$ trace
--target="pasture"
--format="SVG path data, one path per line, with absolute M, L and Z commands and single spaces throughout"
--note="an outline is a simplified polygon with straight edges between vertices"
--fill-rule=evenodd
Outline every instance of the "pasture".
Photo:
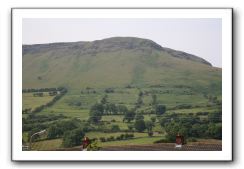
M 155 94 L 157 99 L 157 104 L 162 104 L 166 106 L 166 112 L 169 114 L 173 113 L 180 114 L 196 114 L 200 112 L 208 112 L 210 113 L 221 110 L 221 106 L 216 104 L 211 104 L 208 98 L 202 94 L 195 93 L 188 88 L 179 89 L 175 88 L 151 87 L 144 88 L 114 88 L 112 93 L 105 92 L 105 89 L 99 88 L 75 90 L 70 90 L 61 98 L 55 102 L 52 106 L 46 107 L 36 114 L 42 116 L 63 115 L 69 119 L 75 118 L 80 120 L 83 125 L 88 121 L 91 106 L 100 102 L 105 95 L 108 103 L 113 103 L 117 105 L 123 105 L 130 109 L 134 107 L 137 101 L 139 93 L 143 91 L 141 106 L 136 110 L 142 114 L 145 121 L 149 121 L 153 117 L 157 118 L 152 130 L 154 136 L 149 137 L 147 132 L 133 132 L 134 136 L 132 139 L 122 140 L 117 140 L 102 142 L 99 138 L 103 137 L 106 138 L 113 137 L 115 138 L 129 130 L 129 125 L 134 125 L 134 121 L 130 122 L 123 122 L 124 116 L 123 114 L 102 115 L 101 121 L 103 122 L 102 129 L 110 130 L 115 125 L 119 127 L 119 131 L 115 132 L 90 131 L 85 133 L 85 135 L 92 139 L 94 138 L 98 139 L 98 143 L 100 147 L 128 145 L 134 145 L 153 144 L 154 141 L 165 138 L 165 129 L 160 124 L 158 119 L 155 114 L 149 111 L 152 106 L 152 94 Z M 47 92 L 41 97 L 34 97 L 32 93 L 23 93 L 23 108 L 29 108 L 33 109 L 38 106 L 45 104 L 53 99 L 53 96 L 49 96 Z M 60 148 L 63 148 L 62 143 L 62 138 L 55 139 L 51 139 L 42 141 L 38 141 L 33 142 L 32 149 L 35 150 L 52 150 Z M 28 132 L 23 132 L 23 140 L 28 142 Z M 49 126 L 56 121 L 50 121 L 47 123 L 41 123 Z M 221 102 L 221 98 L 219 95 L 218 98 Z M 22 118 L 27 118 L 24 114 Z M 205 115 L 200 116 L 205 118 Z

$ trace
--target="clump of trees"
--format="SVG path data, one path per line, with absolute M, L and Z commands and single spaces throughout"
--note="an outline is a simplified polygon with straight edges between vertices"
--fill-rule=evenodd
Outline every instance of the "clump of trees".
M 146 120 L 148 121 L 145 121 L 145 126 L 147 130 L 148 134 L 148 136 L 151 136 L 149 137 L 153 136 L 153 132 L 154 122 L 150 120 Z
M 114 93 L 114 89 L 112 88 L 107 88 L 103 91 L 106 93 Z
M 47 138 L 50 139 L 59 138 L 63 136 L 63 135 L 66 131 L 70 131 L 81 127 L 81 121 L 79 119 L 73 118 L 75 119 L 68 120 L 64 120 L 56 122 L 49 126 L 47 130 L 48 131 Z
M 36 92 L 32 94 L 34 95 L 32 96 L 37 97 L 43 97 L 44 96 L 43 92 Z
M 159 117 L 163 115 L 166 111 L 166 106 L 164 105 L 158 104 L 160 105 L 156 105 L 155 110 L 156 115 Z
M 23 88 L 22 93 L 27 93 L 42 92 L 57 92 L 63 90 L 64 87 L 60 87 L 56 88 L 30 88 L 24 89 Z
M 28 132 L 28 141 L 30 137 L 30 136 L 36 132 L 38 132 L 42 130 L 47 129 L 49 127 L 48 123 L 52 123 L 50 122 L 55 121 L 62 119 L 65 119 L 66 117 L 60 114 L 61 115 L 42 115 L 32 114 L 28 114 L 26 118 L 22 118 L 22 131 L 24 132 Z M 36 138 L 34 140 L 38 138 L 36 136 Z
M 136 120 L 134 124 L 134 128 L 139 132 L 143 132 L 146 128 L 145 121 L 142 119 L 138 119 L 140 120 Z
M 73 147 L 79 145 L 81 145 L 82 141 L 82 139 L 85 135 L 85 134 L 82 129 L 74 129 L 76 130 L 67 131 L 64 133 L 62 145 L 65 147 Z
M 143 92 L 141 91 L 139 91 L 138 98 L 135 104 L 135 108 L 139 108 L 144 104 L 143 101 Z
M 177 114 L 166 114 L 162 117 L 161 117 L 159 121 L 161 126 L 165 129 L 165 131 L 167 134 L 166 139 L 173 142 L 175 141 L 175 136 L 178 134 L 182 135 L 186 138 L 208 138 L 221 139 L 222 137 L 222 125 L 218 113 L 213 113 L 208 115 L 209 117 L 210 118 L 206 121 L 207 120 L 201 120 L 199 116 L 198 115 L 182 114 L 181 115 Z M 211 118 L 213 116 L 216 118 Z
M 98 103 L 97 103 L 91 107 L 89 115 L 89 121 L 96 124 L 99 123 L 102 118 L 103 113 L 104 109 L 103 105 Z
M 134 134 L 132 133 L 126 133 L 124 134 L 119 134 L 121 135 L 114 137 L 116 136 L 111 136 L 107 138 L 103 137 L 101 137 L 98 139 L 102 142 L 115 141 L 123 140 L 126 140 L 134 138 Z
M 124 115 L 123 122 L 125 122 L 129 123 L 134 120 L 135 116 L 135 110 L 134 109 L 127 111 Z

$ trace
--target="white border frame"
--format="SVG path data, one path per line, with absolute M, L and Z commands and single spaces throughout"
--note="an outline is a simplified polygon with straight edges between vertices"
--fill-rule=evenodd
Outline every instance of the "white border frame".
M 71 9 L 36 9 L 32 8 L 26 9 L 17 8 L 12 10 L 12 160 L 15 161 L 232 161 L 232 8 L 222 9 L 181 9 L 145 8 L 84 8 L 79 9 L 75 8 Z M 114 152 L 106 151 L 22 151 L 22 18 L 221 18 L 222 20 L 222 132 L 222 151 L 112 151 Z

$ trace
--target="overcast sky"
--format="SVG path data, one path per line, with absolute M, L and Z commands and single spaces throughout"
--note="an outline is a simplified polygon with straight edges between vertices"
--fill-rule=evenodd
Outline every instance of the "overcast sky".
M 183 51 L 196 55 L 205 59 L 217 67 L 222 67 L 222 26 L 221 19 L 154 19 L 50 19 L 52 18 L 44 19 L 27 19 L 23 19 L 23 35 L 22 40 L 23 44 L 36 44 L 56 42 L 92 41 L 117 36 L 129 36 L 150 39 L 161 45 L 161 46 Z

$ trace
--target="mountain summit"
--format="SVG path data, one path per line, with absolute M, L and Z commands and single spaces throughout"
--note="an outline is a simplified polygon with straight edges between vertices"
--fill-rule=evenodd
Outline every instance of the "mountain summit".
M 160 46 L 160 45 L 150 40 L 146 39 L 131 37 L 114 37 L 90 42 L 85 41 L 28 45 L 23 45 L 23 88 L 38 88 L 47 87 L 66 86 L 70 88 L 77 89 L 88 87 L 104 88 L 109 87 L 140 86 L 144 87 L 161 85 L 162 86 L 182 85 L 191 87 L 197 90 L 220 92 L 221 88 L 221 69 L 213 67 L 208 61 L 194 55 Z
M 203 59 L 197 56 L 180 51 L 174 50 L 169 48 L 165 48 L 156 43 L 151 40 L 139 38 L 131 37 L 111 37 L 113 38 L 109 38 L 101 40 L 97 40 L 90 42 L 83 41 L 79 42 L 59 43 L 44 44 L 30 45 L 23 45 L 23 54 L 25 54 L 29 52 L 42 52 L 49 49 L 61 49 L 59 48 L 68 49 L 73 49 L 77 50 L 77 49 L 82 51 L 81 54 L 94 54 L 102 52 L 114 52 L 120 50 L 141 50 L 143 51 L 148 50 L 146 51 L 155 50 L 162 51 L 166 52 L 170 54 L 174 57 L 185 59 L 198 62 L 212 66 L 210 63 Z

